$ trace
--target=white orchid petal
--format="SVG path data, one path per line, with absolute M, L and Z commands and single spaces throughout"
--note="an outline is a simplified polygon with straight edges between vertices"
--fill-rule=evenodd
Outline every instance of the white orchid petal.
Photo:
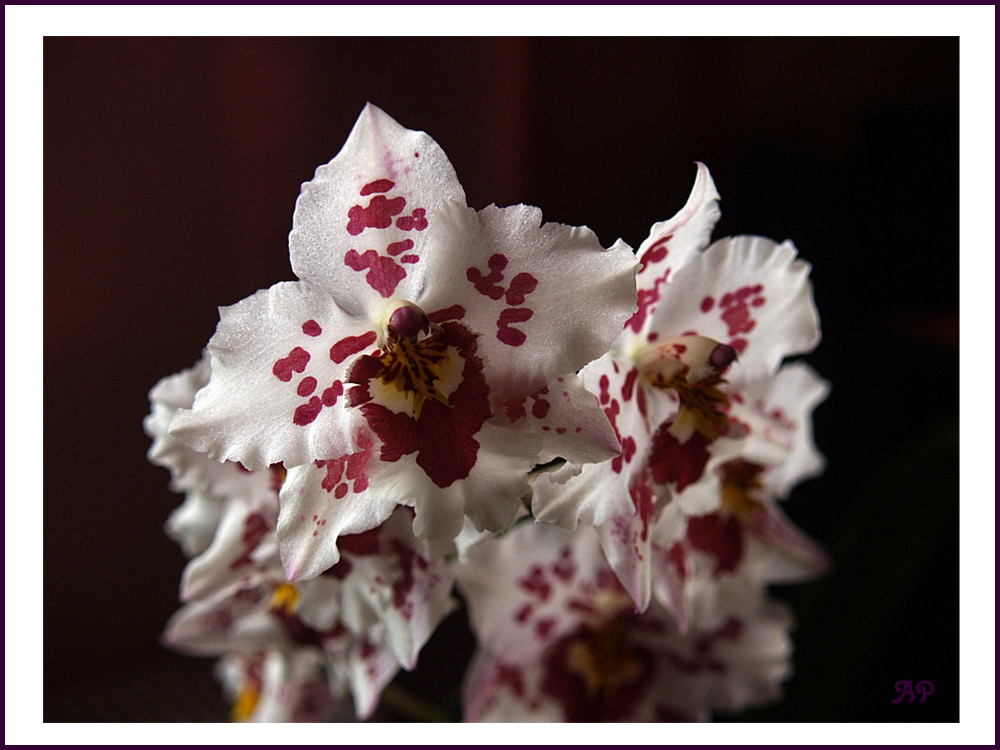
M 452 200 L 465 204 L 465 194 L 445 153 L 426 133 L 407 130 L 376 106 L 366 105 L 341 151 L 331 162 L 317 169 L 314 179 L 304 184 L 296 205 L 289 242 L 292 267 L 297 276 L 327 290 L 351 315 L 374 318 L 390 298 L 417 300 L 431 277 L 427 269 L 427 254 L 435 252 L 438 233 L 433 213 Z
M 495 409 L 515 403 L 564 374 L 574 371 L 606 352 L 635 308 L 635 259 L 627 245 L 620 241 L 606 250 L 591 229 L 543 222 L 540 209 L 523 205 L 500 208 L 492 205 L 477 213 L 454 203 L 438 217 L 442 251 L 428 258 L 432 282 L 419 304 L 428 311 L 457 306 L 463 310 L 461 321 L 479 334 L 478 347 L 491 388 L 490 399 Z
M 463 698 L 464 720 L 471 722 L 554 722 L 563 719 L 559 704 L 551 699 L 537 699 L 542 693 L 539 685 L 544 673 L 540 662 L 509 664 L 480 648 L 474 655 L 467 669 L 463 684 Z
M 201 492 L 193 491 L 187 493 L 183 502 L 169 515 L 164 527 L 165 533 L 180 545 L 183 552 L 189 558 L 200 554 L 206 550 L 214 537 L 223 513 L 223 504 Z
M 793 486 L 804 480 L 822 473 L 826 462 L 814 443 L 812 424 L 812 412 L 830 393 L 830 384 L 821 378 L 806 364 L 797 362 L 783 366 L 774 378 L 761 384 L 768 392 L 757 390 L 748 392 L 747 399 L 751 404 L 759 403 L 762 411 L 781 427 L 785 429 L 788 450 L 783 460 L 770 468 L 764 476 L 769 492 L 780 498 L 787 496 Z
M 621 446 L 613 426 L 597 401 L 597 397 L 586 388 L 579 376 L 570 374 L 558 377 L 547 386 L 532 394 L 519 405 L 506 410 L 507 415 L 523 422 L 527 429 L 542 436 L 542 448 L 537 460 L 541 465 L 560 457 L 573 464 L 598 463 L 620 455 Z
M 292 466 L 344 452 L 352 436 L 352 412 L 344 408 L 345 372 L 354 354 L 375 348 L 376 335 L 370 324 L 346 317 L 327 293 L 301 282 L 283 282 L 220 311 L 221 321 L 208 346 L 212 370 L 211 382 L 197 394 L 192 410 L 179 410 L 171 425 L 171 435 L 216 460 L 238 461 L 251 470 L 282 462 Z
M 663 288 L 664 284 L 672 281 L 671 273 L 687 264 L 708 244 L 713 229 L 720 216 L 718 205 L 719 197 L 708 169 L 703 163 L 697 163 L 696 179 L 685 206 L 671 218 L 653 225 L 647 238 L 639 247 L 637 254 L 641 265 L 637 279 L 638 301 L 638 312 L 628 321 L 627 328 L 637 335 L 643 332 L 645 326 L 647 330 L 656 330 L 646 326 L 650 315 L 664 295 L 673 292 Z
M 797 251 L 790 241 L 780 244 L 763 237 L 739 236 L 718 241 L 676 273 L 672 284 L 651 317 L 650 328 L 661 332 L 661 337 L 695 334 L 713 339 L 736 348 L 739 359 L 728 369 L 727 378 L 736 384 L 775 371 L 784 357 L 810 351 L 820 342 L 819 322 L 808 277 L 811 265 L 796 257 Z
M 496 540 L 474 547 L 469 564 L 459 567 L 459 581 L 469 602 L 471 622 L 481 645 L 465 681 L 466 719 L 482 721 L 533 719 L 580 721 L 624 721 L 705 720 L 715 711 L 733 710 L 775 699 L 790 670 L 789 618 L 786 609 L 765 599 L 761 585 L 732 584 L 716 599 L 718 619 L 711 623 L 682 631 L 669 613 L 654 601 L 646 613 L 637 615 L 605 564 L 592 531 L 585 528 L 573 533 L 540 524 L 522 524 Z M 524 606 L 538 607 L 550 601 L 554 610 L 544 610 L 554 623 L 541 643 L 532 635 L 529 622 L 535 615 Z M 556 565 L 570 564 L 566 576 L 556 574 Z
M 363 532 L 376 527 L 388 518 L 396 504 L 394 500 L 381 498 L 377 493 L 368 491 L 368 467 L 373 446 L 370 441 L 357 450 L 318 465 L 308 464 L 290 469 L 280 493 L 280 511 L 277 527 L 282 563 L 287 577 L 291 581 L 312 579 L 339 561 L 340 557 L 336 544 L 338 536 Z
M 272 554 L 259 561 L 254 555 L 270 536 L 273 540 L 278 505 L 273 498 L 265 503 L 254 505 L 236 500 L 231 501 L 226 505 L 216 534 L 210 546 L 200 555 L 189 562 L 182 575 L 181 588 L 181 601 L 188 601 L 205 598 L 240 581 L 245 587 L 273 574 L 276 561 Z
M 344 582 L 346 596 L 359 597 L 368 609 L 376 614 L 385 627 L 385 640 L 403 669 L 414 669 L 419 652 L 439 623 L 456 605 L 450 594 L 454 574 L 439 555 L 428 555 L 412 532 L 412 515 L 408 509 L 397 509 L 384 525 L 370 533 L 372 540 L 370 554 L 344 553 L 351 568 Z
M 621 455 L 608 461 L 577 467 L 569 464 L 555 471 L 541 475 L 536 479 L 533 490 L 532 511 L 538 520 L 572 529 L 581 524 L 598 526 L 615 517 L 629 515 L 635 511 L 628 488 L 637 472 L 641 472 L 648 456 L 651 440 L 645 414 L 638 404 L 646 396 L 639 390 L 636 369 L 620 366 L 610 353 L 582 369 L 581 377 L 586 387 L 597 396 L 598 402 L 620 439 Z
M 523 663 L 537 657 L 546 646 L 579 624 L 579 614 L 574 615 L 570 601 L 588 602 L 595 594 L 592 583 L 597 571 L 605 566 L 597 537 L 591 529 L 580 529 L 578 540 L 569 532 L 546 523 L 521 523 L 497 539 L 484 541 L 468 550 L 465 561 L 456 564 L 457 582 L 469 607 L 470 624 L 480 642 L 488 644 L 491 652 L 501 658 Z
M 359 720 L 369 718 L 378 706 L 379 700 L 382 692 L 399 670 L 399 665 L 390 649 L 384 646 L 379 646 L 364 642 L 352 645 L 346 658 L 347 678 Z

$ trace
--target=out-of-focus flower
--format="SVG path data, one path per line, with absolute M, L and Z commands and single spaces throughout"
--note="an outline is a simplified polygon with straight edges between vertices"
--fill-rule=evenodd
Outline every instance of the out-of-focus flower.
M 774 475 L 801 478 L 799 463 L 811 457 L 789 454 L 797 432 L 810 438 L 809 413 L 817 398 L 792 405 L 795 423 L 775 413 L 758 413 L 754 393 L 773 380 L 783 358 L 811 350 L 819 340 L 819 325 L 808 279 L 809 268 L 789 242 L 779 244 L 759 236 L 721 239 L 703 250 L 719 215 L 715 187 L 705 166 L 699 164 L 696 182 L 686 206 L 670 220 L 656 224 L 639 250 L 639 308 L 607 355 L 583 368 L 580 376 L 598 397 L 622 444 L 621 456 L 600 464 L 577 466 L 570 464 L 538 478 L 534 485 L 532 509 L 536 519 L 573 529 L 580 523 L 597 526 L 609 561 L 640 610 L 647 608 L 652 592 L 651 566 L 658 547 L 669 549 L 684 532 L 686 519 L 718 510 L 722 501 L 717 471 L 729 460 L 758 460 L 772 467 L 791 461 L 785 469 L 773 468 Z
M 197 391 L 208 383 L 210 370 L 207 357 L 202 357 L 193 367 L 162 379 L 149 393 L 151 411 L 142 424 L 153 442 L 147 454 L 149 461 L 170 470 L 170 489 L 186 494 L 184 502 L 170 514 L 165 529 L 168 536 L 177 541 L 186 556 L 191 557 L 203 553 L 213 539 L 227 503 L 232 500 L 255 506 L 275 502 L 277 495 L 273 477 L 267 472 L 250 472 L 236 462 L 217 463 L 171 437 L 168 432 L 170 422 L 177 410 L 192 407 Z
M 173 409 L 189 407 L 210 374 L 204 360 L 191 369 L 165 379 L 151 391 L 152 412 L 144 424 L 154 440 L 150 459 L 171 469 L 173 486 L 199 499 L 202 512 L 184 514 L 191 522 L 178 523 L 176 511 L 167 524 L 193 556 L 182 575 L 181 599 L 187 603 L 169 622 L 163 641 L 173 648 L 191 653 L 224 656 L 221 674 L 234 702 L 234 717 L 264 721 L 322 720 L 332 715 L 343 692 L 350 690 L 358 716 L 370 716 L 383 689 L 401 667 L 413 669 L 420 649 L 443 617 L 456 606 L 450 594 L 454 574 L 443 558 L 453 547 L 422 542 L 412 535 L 412 511 L 401 507 L 376 529 L 342 538 L 344 553 L 338 564 L 316 579 L 296 584 L 287 581 L 280 565 L 276 532 L 279 488 L 286 475 L 281 466 L 253 473 L 234 463 L 218 464 L 172 439 L 164 430 Z
M 412 536 L 410 510 L 400 509 L 378 528 L 361 535 L 344 536 L 342 560 L 323 575 L 305 582 L 290 583 L 285 579 L 278 560 L 275 527 L 243 505 L 231 505 L 233 518 L 241 507 L 245 512 L 243 519 L 221 524 L 218 538 L 202 557 L 193 559 L 188 567 L 201 566 L 201 576 L 185 573 L 185 591 L 190 601 L 169 621 L 163 641 L 172 648 L 192 654 L 224 656 L 238 654 L 248 658 L 274 652 L 289 680 L 306 680 L 299 662 L 321 664 L 334 697 L 349 687 L 359 717 L 368 717 L 376 706 L 382 690 L 401 667 L 414 668 L 419 651 L 442 618 L 455 607 L 450 595 L 453 578 L 449 565 L 441 559 L 429 559 L 422 554 L 423 545 Z M 244 530 L 242 534 L 224 534 L 227 528 Z M 199 597 L 191 597 L 195 584 Z
M 680 633 L 673 616 L 655 602 L 644 614 L 637 614 L 631 598 L 607 565 L 596 532 L 584 526 L 572 533 L 547 524 L 519 524 L 500 538 L 483 541 L 468 551 L 468 559 L 459 566 L 458 582 L 469 605 L 471 623 L 480 645 L 466 678 L 464 696 L 466 719 L 476 721 L 705 721 L 714 712 L 733 711 L 777 699 L 781 683 L 790 673 L 790 615 L 784 606 L 766 599 L 760 587 L 741 587 L 725 600 L 725 615 L 712 627 Z
M 276 722 L 322 722 L 334 720 L 343 715 L 340 693 L 327 677 L 328 667 L 323 652 L 317 649 L 302 648 L 290 651 L 272 650 L 249 655 L 238 653 L 229 654 L 218 661 L 216 672 L 232 705 L 231 718 L 235 721 Z
M 181 410 L 171 424 L 171 434 L 214 459 L 234 461 L 256 471 L 281 462 L 289 471 L 282 489 L 278 530 L 285 571 L 291 580 L 312 578 L 338 561 L 337 537 L 376 528 L 400 504 L 415 508 L 414 530 L 421 539 L 451 540 L 469 517 L 479 529 L 502 530 L 512 521 L 528 488 L 524 478 L 545 450 L 581 460 L 614 456 L 620 448 L 613 432 L 590 397 L 559 381 L 605 352 L 635 308 L 634 257 L 622 241 L 605 250 L 589 229 L 542 222 L 540 210 L 523 205 L 474 211 L 466 206 L 464 193 L 443 150 L 426 134 L 405 129 L 371 104 L 365 108 L 340 154 L 304 185 L 295 210 L 290 246 L 292 268 L 301 281 L 279 283 L 225 309 L 209 346 L 211 379 L 190 410 Z M 551 425 L 537 422 L 550 417 L 542 403 L 563 411 L 563 420 Z

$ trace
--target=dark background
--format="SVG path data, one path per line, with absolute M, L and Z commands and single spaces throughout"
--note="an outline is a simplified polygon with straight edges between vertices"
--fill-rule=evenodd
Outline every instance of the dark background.
M 716 236 L 746 232 L 793 240 L 810 263 L 825 339 L 809 360 L 834 387 L 815 417 L 817 441 L 830 462 L 827 473 L 795 490 L 788 513 L 827 545 L 837 566 L 830 578 L 778 592 L 797 612 L 795 672 L 783 704 L 739 716 L 739 721 L 958 721 L 958 40 L 954 38 L 288 39 L 46 38 L 44 42 L 44 719 L 48 721 L 222 720 L 227 714 L 208 661 L 168 654 L 157 643 L 158 634 L 173 610 L 184 560 L 161 526 L 181 498 L 167 491 L 167 472 L 145 462 L 147 391 L 158 379 L 194 363 L 217 324 L 217 310 L 291 275 L 286 240 L 299 185 L 338 152 L 366 99 L 379 105 L 405 126 L 429 132 L 448 153 L 474 207 L 522 202 L 542 207 L 547 220 L 590 225 L 607 245 L 620 236 L 637 248 L 653 222 L 671 216 L 685 201 L 699 159 L 710 166 L 723 201 Z M 426 648 L 416 672 L 400 676 L 398 685 L 456 714 L 456 689 L 472 644 L 460 614 L 452 616 Z M 893 705 L 896 681 L 932 680 L 937 692 L 924 703 Z M 376 718 L 414 716 L 399 708 L 407 694 L 397 689 Z

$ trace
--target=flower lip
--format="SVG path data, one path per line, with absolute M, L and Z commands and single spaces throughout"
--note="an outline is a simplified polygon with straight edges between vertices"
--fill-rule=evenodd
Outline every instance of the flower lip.
M 728 411 L 729 403 L 727 394 L 716 386 L 723 382 L 723 373 L 736 358 L 735 348 L 704 336 L 689 334 L 673 338 L 656 345 L 643 347 L 637 351 L 634 358 L 638 370 L 655 389 L 674 391 L 679 402 L 679 411 L 671 426 L 671 432 L 684 444 L 696 430 L 712 441 L 728 431 L 729 426 Z

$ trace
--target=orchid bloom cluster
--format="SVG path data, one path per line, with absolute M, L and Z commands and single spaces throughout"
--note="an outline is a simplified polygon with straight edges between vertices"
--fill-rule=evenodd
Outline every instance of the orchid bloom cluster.
M 150 460 L 171 470 L 171 488 L 186 495 L 165 526 L 189 560 L 181 581 L 182 607 L 167 625 L 164 643 L 187 653 L 220 656 L 218 671 L 238 720 L 319 721 L 370 716 L 397 670 L 415 668 L 421 648 L 463 597 L 478 645 L 463 688 L 466 720 L 699 720 L 775 699 L 791 668 L 790 613 L 766 593 L 769 584 L 807 579 L 826 568 L 825 554 L 778 510 L 793 485 L 823 469 L 811 432 L 811 411 L 826 396 L 827 384 L 803 363 L 782 363 L 819 343 L 818 321 L 805 264 L 791 244 L 744 236 L 708 242 L 719 213 L 714 183 L 702 164 L 689 201 L 672 219 L 656 224 L 636 253 L 621 240 L 606 249 L 588 228 L 542 222 L 540 210 L 525 205 L 471 210 L 447 156 L 427 134 L 406 129 L 368 104 L 339 154 L 304 185 L 294 213 L 289 256 L 298 281 L 279 283 L 221 311 L 219 326 L 195 367 L 164 379 L 150 393 Z

